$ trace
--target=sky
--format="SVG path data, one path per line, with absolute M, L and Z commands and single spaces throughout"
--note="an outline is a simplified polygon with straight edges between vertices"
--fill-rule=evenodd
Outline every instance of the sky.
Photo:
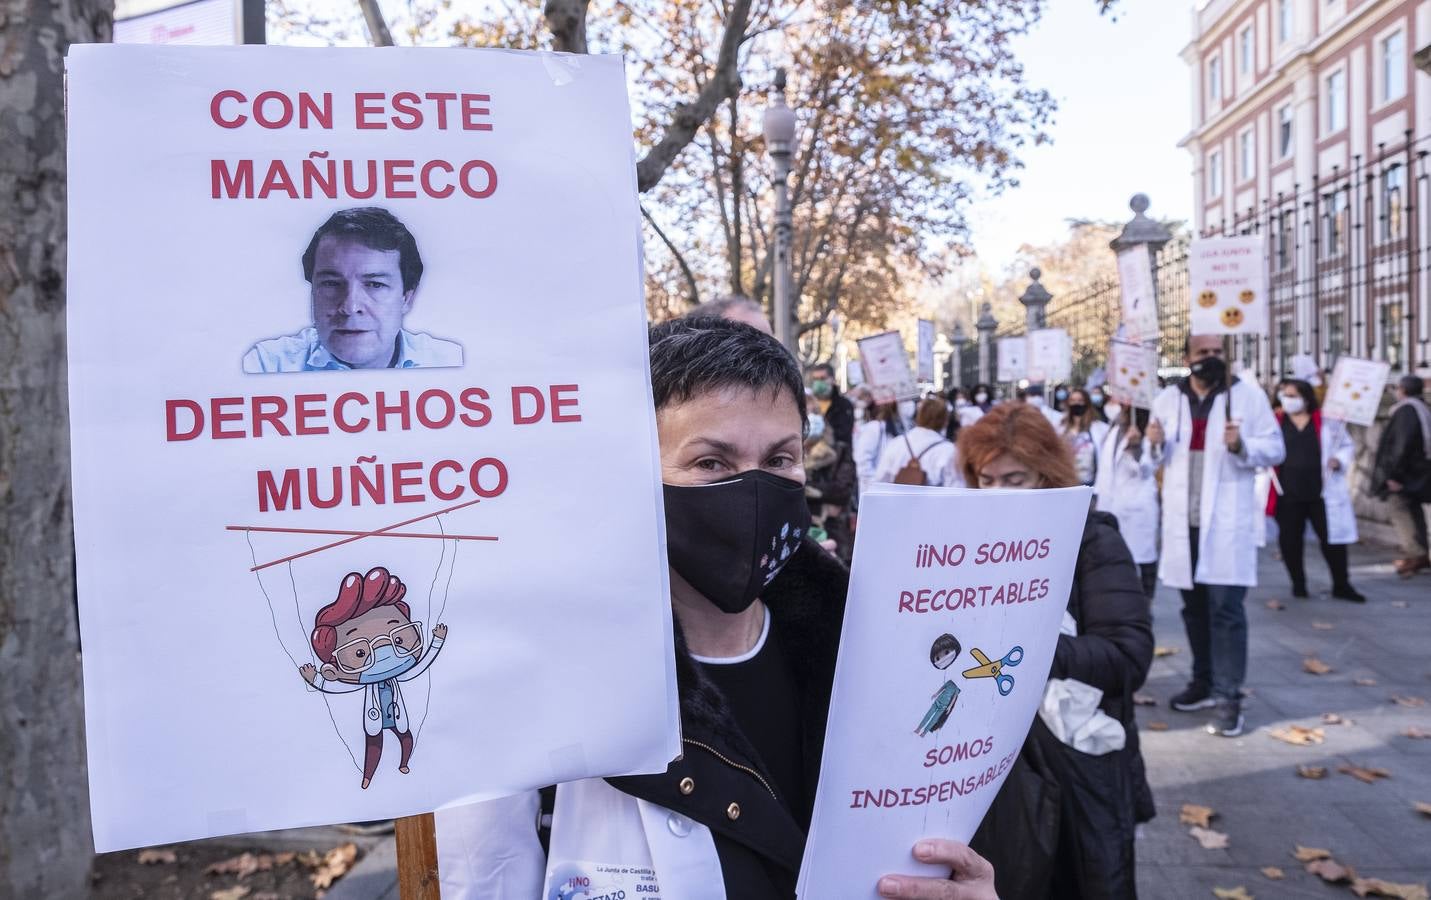
M 1095 0 L 1049 0 L 1044 18 L 1031 33 L 1015 42 L 1014 51 L 1025 66 L 1028 85 L 1049 90 L 1060 106 L 1049 132 L 1054 143 L 1026 150 L 1019 186 L 993 198 L 981 198 L 969 212 L 973 243 L 983 267 L 1002 271 L 1021 244 L 1050 244 L 1067 234 L 1066 219 L 1082 218 L 1124 221 L 1132 217 L 1127 201 L 1136 192 L 1149 194 L 1151 217 L 1190 219 L 1192 211 L 1191 157 L 1176 142 L 1190 130 L 1189 73 L 1179 55 L 1191 32 L 1191 3 L 1186 0 L 1122 0 L 1116 18 L 1097 14 Z

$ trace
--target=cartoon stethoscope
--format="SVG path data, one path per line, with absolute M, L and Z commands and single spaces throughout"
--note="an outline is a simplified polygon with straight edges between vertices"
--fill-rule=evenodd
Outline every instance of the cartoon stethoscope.
M 992 661 L 978 648 L 971 649 L 971 655 L 982 664 L 962 672 L 964 678 L 972 679 L 979 678 L 993 678 L 1000 694 L 1006 696 L 1010 694 L 1014 686 L 1014 677 L 1002 671 L 1005 668 L 1019 665 L 1023 658 L 1024 652 L 1022 646 L 1014 646 L 1007 654 L 998 660 Z

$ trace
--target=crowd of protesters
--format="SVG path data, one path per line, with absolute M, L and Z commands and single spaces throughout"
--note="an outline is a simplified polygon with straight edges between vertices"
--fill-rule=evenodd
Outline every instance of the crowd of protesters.
M 687 750 L 664 774 L 591 780 L 470 807 L 476 896 L 535 896 L 553 862 L 596 858 L 613 843 L 647 846 L 653 859 L 682 861 L 660 875 L 663 894 L 702 897 L 701 884 L 721 883 L 728 898 L 792 898 L 801 855 L 785 838 L 808 833 L 862 494 L 876 483 L 985 490 L 1093 489 L 1047 691 L 1096 691 L 1105 726 L 1097 740 L 1057 737 L 1040 714 L 971 846 L 932 838 L 912 848 L 916 858 L 949 871 L 948 877 L 885 876 L 873 888 L 884 897 L 977 898 L 1134 897 L 1134 828 L 1155 815 L 1134 717 L 1134 700 L 1153 659 L 1152 602 L 1158 583 L 1179 590 L 1191 657 L 1191 680 L 1169 703 L 1183 713 L 1211 709 L 1210 734 L 1235 737 L 1245 728 L 1241 705 L 1248 660 L 1246 590 L 1257 582 L 1258 535 L 1273 520 L 1294 596 L 1309 596 L 1303 553 L 1306 528 L 1315 532 L 1337 599 L 1366 602 L 1350 581 L 1346 545 L 1357 540 L 1349 483 L 1354 449 L 1345 424 L 1322 416 L 1313 384 L 1299 378 L 1282 381 L 1273 395 L 1230 371 L 1219 336 L 1192 336 L 1185 351 L 1188 374 L 1165 385 L 1146 409 L 1103 384 L 1030 386 L 1002 402 L 989 384 L 915 398 L 868 386 L 842 393 L 830 364 L 801 367 L 774 339 L 758 305 L 728 297 L 650 331 L 651 371 L 663 473 L 682 736 Z M 1389 501 L 1405 548 L 1396 570 L 1408 578 L 1429 565 L 1422 505 L 1431 490 L 1431 423 L 1420 378 L 1406 377 L 1381 438 L 1368 491 Z M 742 548 L 765 547 L 793 524 L 800 539 L 772 574 Z M 742 815 L 764 824 L 734 837 L 733 813 L 706 801 L 727 794 L 747 797 Z M 752 771 L 769 790 L 744 790 Z M 697 845 L 683 839 L 693 829 L 705 829 Z

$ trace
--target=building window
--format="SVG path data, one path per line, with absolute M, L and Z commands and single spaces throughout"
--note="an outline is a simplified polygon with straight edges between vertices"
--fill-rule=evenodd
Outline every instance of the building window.
M 1383 240 L 1392 240 L 1402 237 L 1404 197 L 1404 169 L 1398 164 L 1387 169 L 1383 178 L 1381 235 Z
M 1327 364 L 1332 365 L 1345 351 L 1345 314 L 1340 311 L 1326 313 L 1326 327 L 1327 343 L 1326 348 Z
M 1208 157 L 1208 196 L 1213 199 L 1222 195 L 1222 157 L 1220 151 L 1212 151 Z
M 1346 111 L 1347 99 L 1345 86 L 1346 76 L 1342 69 L 1332 73 L 1325 79 L 1326 95 L 1326 127 L 1324 133 L 1329 134 L 1339 131 L 1346 127 Z
M 1320 254 L 1324 259 L 1341 255 L 1345 250 L 1348 203 L 1345 191 L 1335 191 L 1323 196 L 1322 216 L 1323 226 L 1323 241 Z
M 1382 101 L 1389 101 L 1402 97 L 1406 92 L 1406 59 L 1405 36 L 1404 31 L 1397 31 L 1383 40 L 1381 44 L 1382 70 Z
M 1255 173 L 1255 144 L 1253 132 L 1249 129 L 1241 133 L 1239 137 L 1239 178 L 1243 181 L 1251 179 Z
M 1388 303 L 1380 307 L 1380 320 L 1381 332 L 1380 339 L 1382 359 L 1390 364 L 1393 370 L 1401 370 L 1403 361 L 1403 342 L 1402 309 L 1400 304 Z
M 1239 39 L 1239 70 L 1241 74 L 1247 75 L 1253 71 L 1254 56 L 1253 29 L 1250 24 L 1240 32 Z
M 1208 60 L 1208 91 L 1210 104 L 1219 104 L 1222 98 L 1221 60 L 1217 55 Z
M 1277 34 L 1279 43 L 1286 43 L 1292 38 L 1293 13 L 1291 0 L 1278 0 L 1277 7 Z
M 1294 123 L 1293 106 L 1289 103 L 1281 107 L 1278 113 L 1278 148 L 1279 158 L 1285 159 L 1291 155 L 1293 147 Z

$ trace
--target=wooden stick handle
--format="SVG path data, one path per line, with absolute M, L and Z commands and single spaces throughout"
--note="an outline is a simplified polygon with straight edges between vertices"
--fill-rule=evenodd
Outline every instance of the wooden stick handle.
M 401 900 L 440 900 L 441 893 L 439 879 L 434 816 L 430 813 L 421 815 L 398 818 L 395 823 L 398 881 Z

